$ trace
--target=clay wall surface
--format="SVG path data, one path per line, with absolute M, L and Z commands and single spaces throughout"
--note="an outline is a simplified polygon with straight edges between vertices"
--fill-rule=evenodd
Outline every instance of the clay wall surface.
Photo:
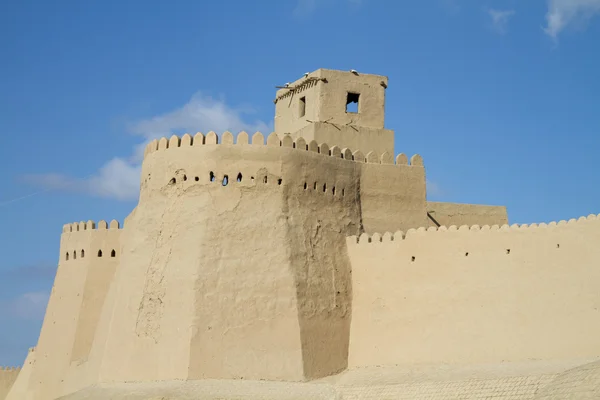
M 31 385 L 30 378 L 35 365 L 35 348 L 30 348 L 24 362 L 23 367 L 18 370 L 12 385 L 5 394 L 4 398 L 0 390 L 0 400 L 33 400 L 31 389 Z M 0 369 L 0 375 L 2 372 L 1 367 Z
M 4 400 L 6 397 L 17 378 L 20 372 L 21 368 L 19 367 L 0 367 L 0 400 Z
M 110 226 L 102 220 L 97 225 L 92 221 L 64 225 L 61 237 L 60 258 L 58 267 L 37 346 L 35 367 L 31 373 L 30 389 L 35 399 L 53 399 L 63 392 L 63 382 L 72 360 L 85 357 L 86 349 L 92 339 L 97 321 L 97 309 L 103 306 L 97 302 L 104 296 L 99 292 L 106 289 L 106 278 L 96 282 L 92 281 L 105 273 L 96 271 L 105 267 L 111 269 L 120 253 L 119 238 L 120 233 L 118 221 L 111 221 Z M 103 252 L 102 257 L 98 257 L 99 249 Z
M 502 206 L 478 205 L 468 204 L 437 202 L 427 202 L 427 211 L 431 216 L 428 220 L 427 227 L 433 226 L 472 225 L 503 225 L 509 223 L 506 207 Z
M 221 145 L 216 145 L 217 135 L 210 133 L 162 140 L 151 144 L 143 165 L 140 201 L 135 212 L 127 222 L 127 234 L 123 241 L 122 268 L 116 273 L 114 305 L 100 376 L 101 381 L 151 379 L 258 378 L 295 380 L 331 374 L 346 367 L 349 328 L 350 292 L 349 261 L 345 252 L 345 235 L 360 232 L 360 193 L 357 189 L 363 163 L 353 161 L 367 158 L 359 152 L 350 152 L 322 145 L 270 135 L 266 141 L 261 134 L 254 134 L 251 141 L 245 133 L 238 134 L 236 146 L 230 133 L 223 134 Z
M 348 238 L 348 249 L 352 263 L 354 297 L 349 362 L 350 367 L 398 364 L 457 364 L 496 363 L 531 359 L 554 360 L 599 357 L 600 353 L 598 342 L 600 335 L 600 267 L 600 218 L 592 216 L 566 222 L 525 226 L 438 228 L 409 230 L 403 240 L 403 233 L 362 235 L 357 243 L 357 237 Z
M 275 132 L 281 136 L 286 133 L 294 133 L 309 125 L 313 122 L 318 120 L 318 108 L 320 103 L 319 94 L 319 85 L 325 84 L 319 79 L 315 79 L 317 74 L 311 73 L 308 80 L 304 77 L 290 84 L 296 90 L 286 89 L 281 89 L 277 91 L 277 98 L 275 101 L 275 107 L 274 126 Z M 305 100 L 304 105 L 305 115 L 301 117 L 300 110 L 300 104 L 302 97 Z
M 396 158 L 396 164 L 386 164 L 380 165 L 368 163 L 362 166 L 361 177 L 361 210 L 364 229 L 368 233 L 415 228 L 427 225 L 425 171 L 422 158 L 418 155 L 412 156 L 409 164 L 406 156 L 401 153 Z
M 388 79 L 384 76 L 360 73 L 356 75 L 350 72 L 324 69 L 317 70 L 317 76 L 327 80 L 327 84 L 320 84 L 319 99 L 320 103 L 318 121 L 328 121 L 341 125 L 355 125 L 378 129 L 384 128 L 385 100 L 385 95 Z M 346 112 L 347 92 L 359 93 L 358 113 Z
M 394 132 L 391 130 L 370 128 L 359 126 L 340 125 L 329 122 L 314 122 L 295 132 L 290 133 L 293 139 L 302 137 L 307 141 L 314 140 L 319 143 L 333 143 L 340 147 L 347 147 L 356 150 L 360 150 L 365 154 L 372 151 L 378 154 L 388 153 L 394 155 Z

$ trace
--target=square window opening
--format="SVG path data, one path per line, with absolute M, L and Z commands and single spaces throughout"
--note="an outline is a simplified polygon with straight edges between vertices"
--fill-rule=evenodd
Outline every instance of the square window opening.
M 347 93 L 346 108 L 346 112 L 349 113 L 358 113 L 359 109 L 359 98 L 360 94 L 356 93 L 349 93 L 351 92 Z
M 303 117 L 305 116 L 306 108 L 306 99 L 305 97 L 301 97 L 299 100 L 299 117 Z

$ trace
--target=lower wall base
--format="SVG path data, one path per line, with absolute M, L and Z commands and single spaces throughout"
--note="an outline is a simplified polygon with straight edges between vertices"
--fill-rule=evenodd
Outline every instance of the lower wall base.
M 595 371 L 593 376 L 587 373 L 585 381 L 588 385 L 572 385 L 571 392 L 562 392 L 557 394 L 576 394 L 573 399 L 593 398 L 595 387 L 600 387 L 600 362 L 591 360 L 553 362 L 543 361 L 470 366 L 406 366 L 357 368 L 332 377 L 308 383 L 231 380 L 172 381 L 144 383 L 128 383 L 96 385 L 64 397 L 59 400 L 97 400 L 120 399 L 142 400 L 153 399 L 186 400 L 326 400 L 390 399 L 411 400 L 429 399 L 444 400 L 458 399 L 473 400 L 493 399 L 498 400 L 537 400 L 539 395 L 551 392 L 554 385 L 580 370 Z

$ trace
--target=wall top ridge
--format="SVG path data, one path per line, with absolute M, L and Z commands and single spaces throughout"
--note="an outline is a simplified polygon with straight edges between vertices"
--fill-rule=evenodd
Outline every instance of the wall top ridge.
M 0 366 L 0 371 L 9 372 L 16 372 L 20 371 L 22 367 L 21 366 L 15 367 L 14 366 L 8 367 Z
M 385 232 L 383 235 L 379 233 L 368 234 L 364 233 L 359 236 L 354 235 L 346 237 L 349 244 L 358 244 L 399 241 L 411 237 L 424 235 L 429 233 L 446 232 L 475 232 L 498 231 L 533 231 L 539 229 L 547 229 L 569 227 L 594 221 L 600 223 L 600 214 L 591 214 L 586 217 L 583 216 L 577 219 L 561 220 L 557 222 L 553 221 L 549 223 L 518 224 L 491 225 L 493 226 L 485 225 L 481 226 L 477 225 L 467 226 L 469 225 L 455 226 L 457 225 L 434 227 L 421 227 L 416 229 L 412 228 L 405 232 L 401 231 L 396 231 L 395 233 Z
M 336 157 L 351 161 L 373 164 L 389 164 L 403 166 L 424 167 L 423 158 L 418 154 L 413 155 L 410 159 L 402 152 L 395 157 L 387 152 L 380 154 L 372 151 L 366 154 L 359 150 L 354 150 L 324 143 L 318 143 L 313 140 L 308 142 L 300 136 L 294 141 L 290 135 L 286 134 L 281 138 L 274 132 L 266 136 L 259 132 L 254 133 L 251 137 L 244 131 L 240 131 L 235 141 L 232 132 L 226 131 L 219 137 L 213 130 L 204 135 L 200 131 L 193 136 L 187 133 L 180 137 L 173 135 L 169 138 L 164 137 L 152 140 L 146 147 L 144 153 L 144 158 L 155 152 L 177 148 L 219 144 L 226 145 L 248 145 L 274 147 L 284 147 L 318 153 L 324 156 Z
M 276 104 L 280 100 L 290 96 L 293 94 L 300 92 L 307 88 L 315 85 L 319 82 L 323 82 L 327 83 L 327 80 L 325 78 L 317 77 L 308 77 L 297 84 L 293 86 L 286 86 L 279 89 L 285 89 L 288 91 L 276 97 L 272 102 Z
M 82 221 L 63 225 L 63 233 L 67 233 L 88 231 L 97 230 L 95 231 L 106 230 L 116 230 L 123 229 L 118 221 L 113 219 L 108 223 L 103 220 L 99 221 L 97 225 L 94 221 L 89 220 L 86 222 Z

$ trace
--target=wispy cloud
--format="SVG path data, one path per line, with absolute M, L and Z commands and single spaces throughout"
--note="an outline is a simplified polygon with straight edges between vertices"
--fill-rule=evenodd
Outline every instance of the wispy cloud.
M 596 15 L 600 13 L 600 0 L 548 0 L 548 10 L 546 16 L 546 25 L 544 29 L 545 33 L 556 40 L 561 32 L 567 27 L 571 25 L 581 25 L 585 24 Z
M 244 130 L 251 132 L 258 131 L 266 133 L 270 132 L 271 125 L 259 120 L 253 121 L 247 121 L 244 116 L 254 111 L 247 108 L 234 108 L 227 105 L 224 99 L 214 99 L 199 92 L 194 95 L 187 104 L 172 111 L 133 123 L 129 128 L 130 132 L 144 139 L 133 148 L 131 156 L 127 158 L 115 157 L 108 161 L 93 175 L 82 178 L 78 178 L 61 174 L 50 173 L 26 175 L 22 177 L 25 182 L 48 189 L 75 192 L 100 197 L 126 201 L 137 199 L 139 192 L 139 182 L 144 148 L 150 141 L 164 136 L 168 137 L 174 134 L 215 131 L 220 132 L 227 131 L 238 132 Z
M 3 284 L 12 285 L 18 282 L 26 282 L 30 283 L 33 281 L 48 281 L 54 279 L 55 273 L 56 275 L 57 266 L 49 263 L 41 263 L 37 264 L 34 264 L 0 270 L 0 290 L 3 290 Z
M 489 16 L 491 17 L 492 22 L 492 26 L 495 31 L 502 34 L 506 33 L 508 23 L 511 17 L 514 16 L 515 12 L 514 10 L 506 10 L 488 9 L 487 11 Z
M 426 181 L 427 195 L 428 199 L 433 198 L 438 198 L 443 195 L 443 191 L 439 185 L 435 182 L 433 182 L 429 180 Z
M 42 320 L 44 316 L 50 293 L 44 290 L 42 291 L 26 292 L 12 299 L 4 301 L 0 301 L 0 316 L 4 318 L 15 318 L 23 320 Z

